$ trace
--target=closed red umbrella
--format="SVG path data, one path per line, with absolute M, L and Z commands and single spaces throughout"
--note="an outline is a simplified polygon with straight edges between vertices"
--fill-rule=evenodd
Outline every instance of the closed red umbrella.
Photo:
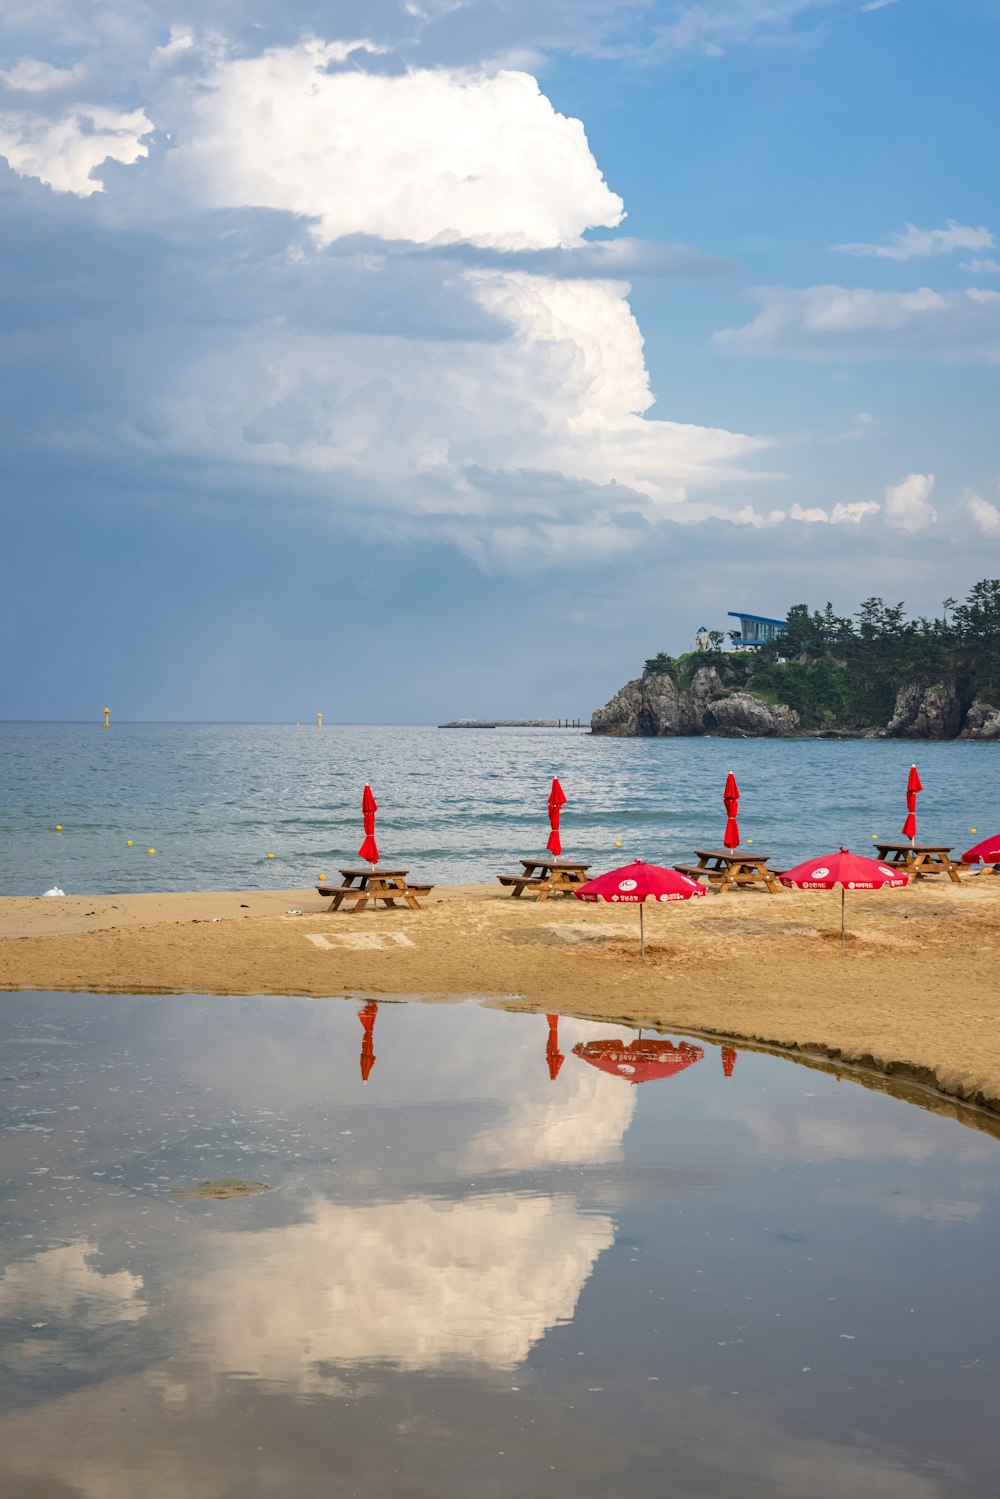
M 644 960 L 643 904 L 647 898 L 662 903 L 684 900 L 705 895 L 705 889 L 700 883 L 675 871 L 636 860 L 632 863 L 596 877 L 575 889 L 573 893 L 580 900 L 592 903 L 602 901 L 612 904 L 639 904 L 640 916 L 640 942 L 641 956 Z
M 915 840 L 916 828 L 916 797 L 923 789 L 916 766 L 912 765 L 908 776 L 906 794 L 907 816 L 901 831 L 903 836 L 910 839 L 911 843 Z
M 844 911 L 845 889 L 873 890 L 887 885 L 891 888 L 903 887 L 908 883 L 909 877 L 898 869 L 854 854 L 842 847 L 838 853 L 820 856 L 792 868 L 779 877 L 781 884 L 787 887 L 818 890 L 840 886 L 842 898 L 842 917 L 841 926 L 842 946 L 845 942 Z
M 556 859 L 561 855 L 562 847 L 560 836 L 560 820 L 561 810 L 567 800 L 558 779 L 554 777 L 551 786 L 548 801 L 548 813 L 551 832 L 547 843 L 547 848 Z
M 379 853 L 374 834 L 377 805 L 370 787 L 366 782 L 363 794 L 362 801 L 363 823 L 366 836 L 362 845 L 358 852 L 360 858 L 375 865 L 378 861 Z
M 731 771 L 727 777 L 724 789 L 724 803 L 727 815 L 727 822 L 724 838 L 724 845 L 728 850 L 739 846 L 740 836 L 737 818 L 740 792 L 734 776 Z
M 548 1065 L 550 1080 L 555 1081 L 564 1061 L 564 1056 L 559 1049 L 558 1028 L 559 1015 L 547 1014 L 549 1032 L 546 1048 L 546 1058 Z
M 1000 833 L 981 841 L 963 853 L 961 857 L 963 863 L 969 863 L 1000 864 Z
M 737 1057 L 737 1052 L 735 1048 L 728 1046 L 722 1046 L 721 1051 L 721 1058 L 724 1076 L 728 1079 L 732 1076 L 734 1070 Z
M 671 1041 L 647 1039 L 640 1037 L 627 1045 L 618 1040 L 604 1040 L 577 1044 L 573 1049 L 574 1054 L 600 1070 L 622 1078 L 634 1085 L 651 1080 L 675 1075 L 705 1057 L 703 1048 L 684 1042 L 676 1045 Z
M 371 1001 L 358 1012 L 358 1017 L 363 1029 L 363 1036 L 360 1060 L 360 1065 L 362 1080 L 366 1083 L 376 1060 L 373 1043 L 373 1030 L 378 1011 L 377 1002 Z

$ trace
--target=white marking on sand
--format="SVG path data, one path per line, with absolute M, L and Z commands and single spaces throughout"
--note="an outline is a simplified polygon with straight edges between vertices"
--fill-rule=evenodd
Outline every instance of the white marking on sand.
M 404 947 L 414 947 L 412 939 L 402 933 L 396 932 L 375 933 L 374 932 L 345 931 L 336 933 L 332 937 L 325 934 L 304 934 L 307 940 L 321 950 L 334 950 L 345 947 L 357 950 L 384 950 L 393 946 Z

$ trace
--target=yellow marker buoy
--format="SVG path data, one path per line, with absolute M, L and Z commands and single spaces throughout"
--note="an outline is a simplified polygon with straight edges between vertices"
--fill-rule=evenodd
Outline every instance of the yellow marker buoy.
M 133 846 L 133 840 L 129 839 L 131 840 L 126 840 L 126 846 L 130 846 L 129 847 Z
M 974 827 L 970 830 L 972 834 L 976 834 L 977 830 L 975 827 Z
M 104 726 L 106 730 L 109 726 L 109 717 L 110 711 L 109 707 L 105 706 L 103 710 L 104 716 Z
M 317 712 L 317 726 L 321 728 L 323 725 L 323 716 L 322 712 Z
M 267 856 L 268 859 L 272 859 L 276 856 L 272 853 L 268 853 Z
M 615 840 L 614 845 L 616 847 L 621 847 L 623 843 L 619 840 Z
M 147 851 L 148 854 L 151 855 L 155 854 L 155 849 L 150 847 Z
M 63 831 L 62 825 L 55 825 L 55 831 L 59 831 L 59 832 Z
M 748 845 L 752 844 L 753 840 L 754 839 L 747 839 L 747 843 Z

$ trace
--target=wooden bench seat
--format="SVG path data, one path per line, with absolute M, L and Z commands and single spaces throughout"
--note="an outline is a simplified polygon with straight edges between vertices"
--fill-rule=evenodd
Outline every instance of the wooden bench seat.
M 523 888 L 539 888 L 544 885 L 550 885 L 550 881 L 541 877 L 528 877 L 523 874 L 498 875 L 498 882 L 507 887 L 517 885 Z
M 710 870 L 702 866 L 696 866 L 680 864 L 674 864 L 673 868 L 675 871 L 692 878 L 699 879 L 703 877 L 710 877 L 714 875 L 721 877 L 725 871 L 716 871 Z

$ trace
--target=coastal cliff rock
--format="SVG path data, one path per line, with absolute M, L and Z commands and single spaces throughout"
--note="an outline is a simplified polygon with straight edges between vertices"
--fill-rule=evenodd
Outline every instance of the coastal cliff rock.
M 625 685 L 605 706 L 594 711 L 591 723 L 592 733 L 613 737 L 664 737 L 713 734 L 730 737 L 779 737 L 799 733 L 799 715 L 783 705 L 771 706 L 747 692 L 728 690 L 713 667 L 698 668 L 687 691 L 681 691 L 667 673 L 649 672 Z
M 959 737 L 964 739 L 1000 741 L 1000 709 L 992 706 L 978 698 L 973 701 L 968 711 L 963 729 Z
M 901 688 L 897 694 L 893 715 L 885 730 L 886 737 L 896 737 L 942 740 L 956 738 L 962 725 L 961 705 L 953 688 L 944 684 L 925 686 L 910 684 Z

